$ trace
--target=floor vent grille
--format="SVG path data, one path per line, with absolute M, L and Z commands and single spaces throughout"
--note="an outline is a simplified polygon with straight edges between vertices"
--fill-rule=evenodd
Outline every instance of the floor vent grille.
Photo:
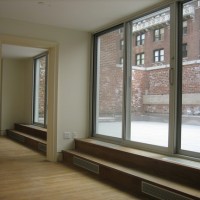
M 170 191 L 154 185 L 144 182 L 142 182 L 142 192 L 151 196 L 157 198 L 161 200 L 192 200 L 192 199 L 181 195 Z
M 41 143 L 38 143 L 38 150 L 43 151 L 41 152 L 46 152 L 46 145 Z
M 9 136 L 10 137 L 20 142 L 25 142 L 25 138 L 22 136 L 14 133 L 10 133 L 8 134 Z
M 99 165 L 93 163 L 88 161 L 75 156 L 73 158 L 73 164 L 75 164 L 75 165 L 85 169 L 94 173 L 99 174 Z

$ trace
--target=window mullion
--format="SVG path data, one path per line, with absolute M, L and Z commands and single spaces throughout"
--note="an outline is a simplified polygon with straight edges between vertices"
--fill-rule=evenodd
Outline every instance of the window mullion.
M 124 34 L 125 39 L 124 58 L 124 96 L 123 117 L 124 115 L 123 122 L 123 133 L 122 137 L 124 141 L 125 140 L 128 138 L 130 138 L 130 134 L 131 118 L 131 86 L 132 68 L 132 64 L 131 60 L 132 56 L 132 33 L 132 24 L 130 23 L 125 23 L 125 36 Z
M 170 107 L 169 128 L 169 154 L 173 154 L 177 153 L 177 149 L 180 147 L 181 125 L 181 95 L 178 93 L 181 93 L 181 71 L 182 61 L 181 57 L 182 49 L 182 41 L 181 32 L 182 24 L 180 23 L 179 22 L 182 17 L 182 7 L 180 2 L 174 2 L 171 6 L 171 26 L 170 51 L 171 52 L 170 56 L 170 71 L 169 75 L 170 89 Z

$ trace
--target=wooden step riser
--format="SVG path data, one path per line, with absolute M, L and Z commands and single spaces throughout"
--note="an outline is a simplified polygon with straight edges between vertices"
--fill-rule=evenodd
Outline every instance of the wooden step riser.
M 179 191 L 173 190 L 170 188 L 162 187 L 164 186 L 154 183 L 150 182 L 141 178 L 126 173 L 101 164 L 99 163 L 93 163 L 99 165 L 99 174 L 95 174 L 101 179 L 106 180 L 118 187 L 131 193 L 137 195 L 141 197 L 141 199 L 156 199 L 151 197 L 150 196 L 143 193 L 142 190 L 141 186 L 143 181 L 147 182 L 154 185 L 175 193 L 181 195 L 186 196 L 184 197 L 190 198 L 194 200 L 199 200 L 199 198 L 183 193 Z M 77 167 L 73 162 L 74 155 L 70 153 L 66 152 L 63 152 L 63 162 L 67 164 L 73 165 L 73 166 Z M 93 172 L 90 173 L 94 174 Z M 77 156 L 78 155 L 74 156 L 77 157 Z M 84 159 L 86 158 L 81 158 Z
M 133 181 L 131 177 L 122 175 L 118 172 L 117 174 L 106 166 L 100 165 L 98 163 L 94 163 L 99 165 L 99 174 L 98 174 L 91 172 L 91 174 L 103 180 L 104 180 L 108 181 L 121 189 L 126 191 L 135 195 L 144 196 L 142 195 L 147 196 L 142 193 L 141 194 L 141 190 L 140 186 L 141 180 L 138 179 Z M 63 162 L 68 165 L 70 165 L 79 169 L 86 170 L 84 169 L 79 167 L 75 165 L 74 165 L 73 161 L 74 155 L 70 153 L 66 152 L 63 152 Z M 123 182 L 126 181 L 126 184 Z M 85 170 L 89 172 L 91 171 Z M 134 187 L 131 186 L 136 186 Z
M 35 137 L 40 138 L 44 140 L 47 140 L 47 132 L 46 132 L 42 130 L 35 129 L 27 126 L 24 126 L 20 124 L 15 124 L 15 130 L 28 134 Z
M 13 140 L 14 140 L 26 146 L 43 154 L 46 155 L 46 144 L 36 141 L 33 139 L 23 136 L 17 134 L 12 132 L 13 131 L 7 130 L 7 136 Z
M 155 159 L 152 158 L 125 152 L 110 148 L 93 144 L 78 140 L 75 140 L 75 149 L 80 152 L 86 153 L 112 162 L 143 171 L 147 173 L 162 177 L 172 181 L 182 183 L 191 187 L 193 187 L 199 189 L 200 181 L 200 170 L 181 165 L 174 163 L 170 163 L 163 160 Z

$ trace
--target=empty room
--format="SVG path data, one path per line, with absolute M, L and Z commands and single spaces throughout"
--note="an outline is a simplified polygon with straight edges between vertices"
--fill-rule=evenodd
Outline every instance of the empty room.
M 200 0 L 40 0 L 0 0 L 0 78 L 0 200 L 42 199 L 68 199 L 72 200 L 81 199 L 98 199 L 185 200 L 195 200 L 200 199 Z

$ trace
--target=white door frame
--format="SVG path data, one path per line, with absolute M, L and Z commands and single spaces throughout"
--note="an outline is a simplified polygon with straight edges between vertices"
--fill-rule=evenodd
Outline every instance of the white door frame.
M 19 37 L 8 35 L 0 35 L 0 60 L 2 61 L 2 44 L 7 44 L 21 46 L 37 48 L 48 49 L 49 54 L 48 73 L 48 98 L 47 96 L 48 102 L 48 120 L 47 125 L 48 123 L 47 130 L 47 160 L 52 161 L 57 161 L 57 95 L 58 87 L 57 89 L 58 83 L 58 44 L 54 42 L 49 41 L 39 40 L 21 37 Z M 0 75 L 1 79 L 0 84 L 0 114 L 1 118 L 0 119 L 2 119 L 2 86 L 2 63 L 1 61 L 0 64 Z M 0 121 L 0 125 L 1 127 L 1 123 Z

